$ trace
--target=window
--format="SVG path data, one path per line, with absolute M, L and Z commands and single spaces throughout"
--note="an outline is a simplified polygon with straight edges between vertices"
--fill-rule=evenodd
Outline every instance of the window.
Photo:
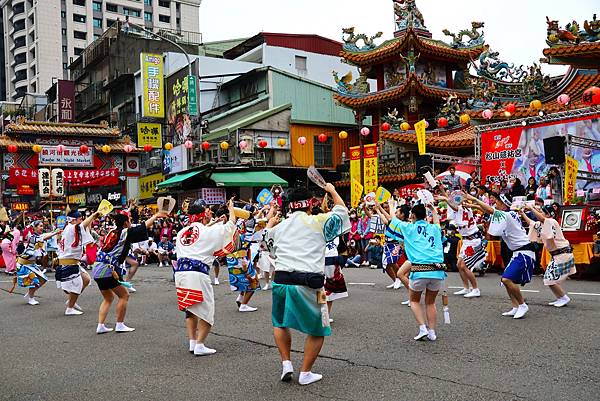
M 106 19 L 107 27 L 109 27 L 113 25 L 116 21 L 116 20 L 111 19 L 107 19 L 107 21 Z
M 30 54 L 30 58 L 31 60 L 35 60 L 36 54 L 35 48 L 33 48 L 32 50 L 31 48 Z
M 159 0 L 158 4 L 159 4 L 160 8 L 161 7 L 169 8 L 170 6 L 170 1 L 166 0 Z
M 67 46 L 62 46 L 62 51 L 63 53 L 67 53 L 68 49 Z
M 23 36 L 15 39 L 14 42 L 15 48 L 19 48 L 25 46 L 26 44 L 26 38 Z
M 332 138 L 328 137 L 327 141 L 323 143 L 319 142 L 317 135 L 314 138 L 314 154 L 315 166 L 320 167 L 330 167 L 333 165 L 332 154 Z
M 93 26 L 97 28 L 102 28 L 102 19 L 98 18 L 93 18 Z
M 100 38 L 102 36 L 99 34 L 94 34 L 94 40 L 96 40 Z
M 67 70 L 68 68 L 68 67 L 67 63 L 63 63 L 63 70 Z
M 25 19 L 17 21 L 13 24 L 14 31 L 17 32 L 25 29 Z
M 168 16 L 163 15 L 159 15 L 159 21 L 162 22 L 166 23 L 170 23 L 170 17 Z
M 67 36 L 67 29 L 63 28 L 62 30 L 62 34 L 63 36 Z
M 136 9 L 124 8 L 123 9 L 123 14 L 128 16 L 139 17 L 141 16 L 141 11 Z
M 77 39 L 81 39 L 85 40 L 87 36 L 86 33 L 87 32 L 75 31 L 74 32 L 74 38 Z
M 106 10 L 112 12 L 118 12 L 118 6 L 114 4 L 107 3 L 106 6 Z
M 73 4 L 76 5 L 80 6 L 84 6 L 86 5 L 86 1 L 84 0 L 73 0 Z
M 73 14 L 73 20 L 74 22 L 85 23 L 86 21 L 86 16 L 78 14 Z
M 144 0 L 144 4 L 147 5 L 152 5 L 152 0 Z
M 102 10 L 102 3 L 100 2 L 94 1 L 92 6 L 93 10 L 93 11 L 97 11 L 101 12 Z
M 85 49 L 81 48 L 75 47 L 74 50 L 74 54 L 77 56 L 81 54 L 84 50 Z
M 31 74 L 31 75 L 33 78 L 36 74 L 36 67 L 35 65 L 30 68 Z
M 307 57 L 295 55 L 295 66 L 297 70 L 307 71 Z
M 66 18 L 66 13 L 65 11 L 61 11 L 61 18 L 64 19 Z
M 147 21 L 152 21 L 152 13 L 148 12 L 144 12 L 144 20 Z

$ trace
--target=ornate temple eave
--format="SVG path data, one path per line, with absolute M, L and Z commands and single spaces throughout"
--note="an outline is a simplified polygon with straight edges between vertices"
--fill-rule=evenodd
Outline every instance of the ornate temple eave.
M 426 141 L 426 146 L 430 148 L 439 149 L 458 149 L 471 148 L 474 146 L 476 133 L 475 132 L 475 126 L 463 126 L 448 133 L 448 131 L 436 131 L 427 134 Z M 412 133 L 396 132 L 390 131 L 388 132 L 381 133 L 381 138 L 395 142 L 405 144 L 417 144 L 416 134 Z
M 561 45 L 544 49 L 543 53 L 549 64 L 572 65 L 581 68 L 600 68 L 600 42 L 586 42 L 574 45 Z
M 476 58 L 489 47 L 484 44 L 478 45 L 474 47 L 460 48 L 455 48 L 441 41 L 425 38 L 417 35 L 414 30 L 409 28 L 402 34 L 398 37 L 387 41 L 376 48 L 362 51 L 360 50 L 349 50 L 346 45 L 340 53 L 340 56 L 350 63 L 359 66 L 371 65 L 385 62 L 404 51 L 412 46 L 414 50 L 434 58 L 450 60 L 459 63 L 464 63 Z
M 420 81 L 416 74 L 409 74 L 409 78 L 400 85 L 395 87 L 380 91 L 361 95 L 357 94 L 344 94 L 338 93 L 334 95 L 334 99 L 346 106 L 352 108 L 357 108 L 374 107 L 401 100 L 403 97 L 407 96 L 411 89 L 414 89 L 417 94 L 437 100 L 443 97 L 455 96 L 463 100 L 468 99 L 472 94 L 470 90 L 454 90 L 425 84 Z

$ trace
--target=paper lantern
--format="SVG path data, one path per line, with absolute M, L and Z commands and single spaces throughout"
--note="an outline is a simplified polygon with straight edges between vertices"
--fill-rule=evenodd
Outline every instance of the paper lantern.
M 130 153 L 134 151 L 135 149 L 135 147 L 134 146 L 130 144 L 126 144 L 124 147 L 124 151 L 127 153 Z
M 345 131 L 340 131 L 338 135 L 340 139 L 344 140 L 348 138 L 348 133 Z
M 86 145 L 81 145 L 79 149 L 81 154 L 87 154 L 89 151 L 89 147 Z
M 299 145 L 305 145 L 307 141 L 306 137 L 302 136 L 300 136 L 297 141 Z
M 7 149 L 9 153 L 16 153 L 18 151 L 18 147 L 16 145 L 12 144 L 11 144 L 7 146 Z
M 593 86 L 592 86 L 585 91 L 582 96 L 582 102 L 587 106 L 591 106 L 600 104 L 600 88 Z
M 429 122 L 427 120 L 423 120 L 425 123 L 425 127 L 426 129 L 429 128 Z
M 205 151 L 209 149 L 211 145 L 210 144 L 209 142 L 205 141 L 204 141 L 201 146 L 204 151 L 205 149 Z
M 110 153 L 111 149 L 112 148 L 108 145 L 103 145 L 105 146 L 102 146 L 101 150 L 105 153 Z
M 145 144 L 143 147 L 143 148 L 145 152 L 149 152 L 153 150 L 153 146 L 150 144 Z
M 443 128 L 447 126 L 448 124 L 448 120 L 444 117 L 440 117 L 437 121 L 437 123 L 438 127 Z
M 508 111 L 504 111 L 503 114 L 505 117 L 509 118 L 511 115 L 512 114 Z
M 370 133 L 370 129 L 367 127 L 362 127 L 360 131 L 361 135 L 366 136 L 368 136 Z
M 516 110 L 516 106 L 514 105 L 516 104 L 510 103 L 506 105 L 505 110 L 506 111 L 511 114 L 515 112 Z
M 410 124 L 407 122 L 403 122 L 400 126 L 401 130 L 406 131 L 410 129 Z
M 279 138 L 277 142 L 280 147 L 284 147 L 286 144 L 286 140 L 283 138 Z
M 489 120 L 490 119 L 493 117 L 493 113 L 492 110 L 488 109 L 487 109 L 482 112 L 482 117 Z
M 461 116 L 460 114 L 459 120 L 461 124 L 469 124 L 470 120 L 470 116 L 467 114 L 462 114 Z
M 384 131 L 389 131 L 391 129 L 391 125 L 389 123 L 385 122 L 381 125 L 381 129 Z
M 60 144 L 56 147 L 56 151 L 59 153 L 63 153 L 66 149 L 66 147 L 64 145 Z
M 42 147 L 40 145 L 36 144 L 37 145 L 33 145 L 32 148 L 33 152 L 38 153 L 40 153 L 42 151 Z
M 566 105 L 570 102 L 570 98 L 569 95 L 565 94 L 562 94 L 558 96 L 557 101 L 560 105 Z
M 224 141 L 220 143 L 220 148 L 223 150 L 227 150 L 229 147 L 229 143 L 225 141 Z
M 530 108 L 536 110 L 540 110 L 542 107 L 542 102 L 539 100 L 534 100 L 530 102 Z
M 193 142 L 190 140 L 186 140 L 184 143 L 185 148 L 190 149 L 194 148 L 193 147 Z
M 259 141 L 258 144 L 259 147 L 264 149 L 265 148 L 268 146 L 268 142 L 265 140 L 263 139 Z
M 319 134 L 317 138 L 318 142 L 323 143 L 327 142 L 328 138 L 327 135 L 323 134 Z
M 242 150 L 246 149 L 248 146 L 248 145 L 247 141 L 243 140 L 239 142 L 239 148 Z
M 169 151 L 173 149 L 173 144 L 169 142 L 167 142 L 164 146 L 165 150 L 168 150 Z

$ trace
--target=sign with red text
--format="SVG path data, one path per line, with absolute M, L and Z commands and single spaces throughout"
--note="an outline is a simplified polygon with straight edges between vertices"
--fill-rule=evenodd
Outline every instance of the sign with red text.
M 119 172 L 117 168 L 102 170 L 64 170 L 64 183 L 68 183 L 70 188 L 88 187 L 114 185 L 119 184 Z M 46 184 L 42 187 L 39 179 L 41 173 L 37 170 L 33 169 L 13 168 L 9 168 L 9 175 L 8 184 L 12 186 L 25 185 L 40 185 L 41 190 L 45 191 Z M 50 169 L 40 169 L 48 172 L 47 183 L 48 191 L 46 192 L 50 195 L 51 187 Z
M 59 152 L 56 146 L 43 146 L 42 150 L 39 154 L 39 166 L 82 167 L 93 167 L 93 148 L 89 147 L 88 152 L 84 154 L 80 152 L 80 148 L 72 146 L 64 146 L 64 152 Z

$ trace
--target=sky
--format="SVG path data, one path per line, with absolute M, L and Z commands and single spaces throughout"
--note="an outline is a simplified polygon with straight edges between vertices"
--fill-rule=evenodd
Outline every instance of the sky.
M 200 11 L 200 29 L 204 42 L 253 36 L 260 32 L 316 34 L 340 41 L 342 28 L 356 26 L 355 32 L 371 36 L 380 30 L 384 33 L 377 43 L 393 38 L 394 26 L 393 0 L 202 0 Z M 542 50 L 546 47 L 546 16 L 553 20 L 558 20 L 561 27 L 573 20 L 577 20 L 582 28 L 584 19 L 591 20 L 594 13 L 600 11 L 599 0 L 501 0 L 497 1 L 483 0 L 417 0 L 417 5 L 424 17 L 425 24 L 435 39 L 452 40 L 442 34 L 444 27 L 452 33 L 471 26 L 471 21 L 481 21 L 485 23 L 484 31 L 486 40 L 493 50 L 498 51 L 502 60 L 519 65 L 530 65 L 543 57 Z M 559 75 L 565 72 L 565 67 L 542 65 L 544 73 Z

